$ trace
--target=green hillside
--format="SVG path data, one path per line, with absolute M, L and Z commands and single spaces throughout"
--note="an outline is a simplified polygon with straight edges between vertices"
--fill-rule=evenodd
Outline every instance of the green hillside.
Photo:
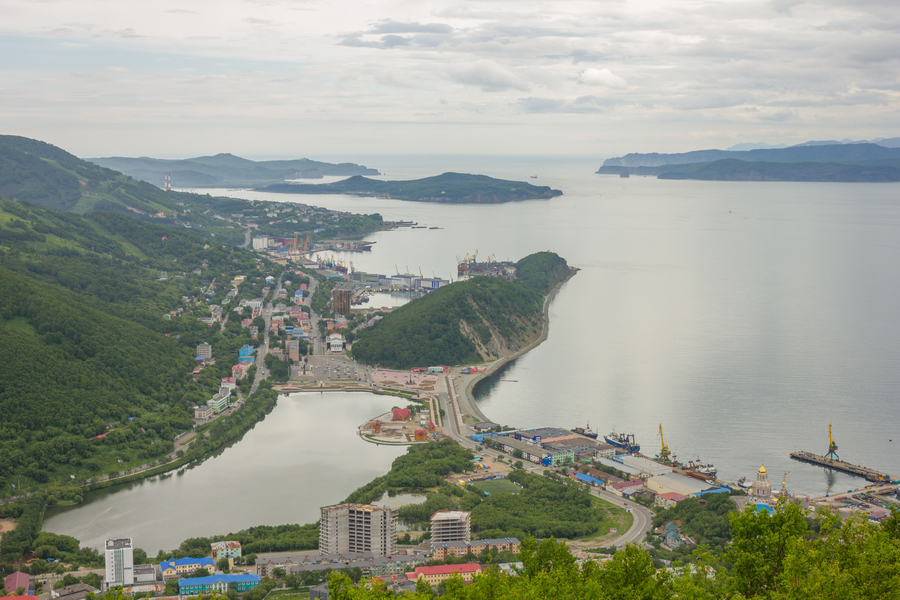
M 452 173 L 445 173 L 438 176 L 406 181 L 379 181 L 360 176 L 351 177 L 345 180 L 327 184 L 275 184 L 260 188 L 262 191 L 301 194 L 351 194 L 369 196 L 387 196 L 402 200 L 444 203 L 498 203 L 536 199 L 548 199 L 563 194 L 558 190 L 554 190 L 546 186 L 535 186 L 529 183 L 497 179 L 483 175 Z
M 543 252 L 525 258 L 517 263 L 517 270 L 525 275 L 514 283 L 501 278 L 479 277 L 450 284 L 413 301 L 389 314 L 370 329 L 362 330 L 352 349 L 354 358 L 364 363 L 400 368 L 441 364 L 450 365 L 491 360 L 516 351 L 538 338 L 543 326 L 543 298 L 550 288 L 570 274 L 564 260 L 553 253 Z
M 192 429 L 192 404 L 206 402 L 218 388 L 220 378 L 229 375 L 240 345 L 254 342 L 233 318 L 221 333 L 198 320 L 209 315 L 209 303 L 225 302 L 220 288 L 238 274 L 248 275 L 245 297 L 255 297 L 265 276 L 279 268 L 248 251 L 210 240 L 192 231 L 141 222 L 121 213 L 95 212 L 84 216 L 0 199 L 0 334 L 4 342 L 0 350 L 0 413 L 5 417 L 0 429 L 0 485 L 5 493 L 13 491 L 9 483 L 31 490 L 35 484 L 60 483 L 74 477 L 76 481 L 150 462 L 172 452 L 174 435 Z M 212 343 L 216 363 L 191 377 L 198 342 Z
M 95 164 L 124 173 L 136 179 L 162 187 L 166 173 L 170 174 L 173 186 L 182 188 L 195 186 L 200 187 L 234 187 L 284 181 L 286 179 L 319 179 L 326 176 L 379 175 L 377 170 L 350 163 L 335 164 L 307 159 L 254 161 L 224 153 L 213 156 L 170 160 L 143 157 L 139 158 L 110 157 L 87 159 Z

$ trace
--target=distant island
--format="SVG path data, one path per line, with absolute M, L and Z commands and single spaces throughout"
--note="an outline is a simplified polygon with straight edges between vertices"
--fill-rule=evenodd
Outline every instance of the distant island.
M 112 157 L 86 159 L 94 164 L 123 173 L 139 180 L 148 182 L 161 188 L 165 186 L 165 174 L 170 174 L 172 185 L 177 188 L 196 187 L 237 187 L 258 185 L 294 179 L 320 179 L 326 176 L 380 175 L 378 170 L 351 163 L 334 164 L 307 159 L 259 161 L 253 161 L 225 153 L 212 156 L 171 160 L 142 157 L 138 158 Z
M 529 183 L 497 179 L 483 175 L 452 173 L 445 173 L 438 176 L 406 181 L 381 181 L 359 176 L 328 184 L 301 184 L 283 183 L 257 188 L 257 191 L 303 194 L 348 194 L 362 196 L 385 197 L 409 201 L 447 203 L 470 203 L 489 204 L 538 199 L 547 199 L 562 195 L 561 190 L 554 190 L 547 186 L 536 186 Z
M 498 277 L 479 276 L 440 288 L 393 311 L 371 328 L 360 333 L 352 348 L 353 357 L 362 363 L 403 369 L 423 365 L 477 363 L 507 357 L 535 342 L 541 335 L 544 323 L 543 303 L 546 296 L 556 285 L 571 276 L 573 272 L 564 259 L 551 252 L 538 252 L 515 262 L 513 281 Z
M 682 179 L 736 181 L 864 182 L 900 182 L 900 149 L 870 143 L 844 144 L 837 143 L 832 145 L 803 145 L 778 149 L 759 149 L 740 151 L 706 150 L 672 154 L 650 153 L 646 154 L 634 153 L 606 160 L 596 173 L 600 174 L 637 175 L 656 176 L 660 179 Z

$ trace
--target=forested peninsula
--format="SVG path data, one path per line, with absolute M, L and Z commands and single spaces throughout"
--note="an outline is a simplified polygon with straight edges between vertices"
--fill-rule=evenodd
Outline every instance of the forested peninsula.
M 286 160 L 253 161 L 226 153 L 222 153 L 212 156 L 170 160 L 143 157 L 139 158 L 117 157 L 89 158 L 90 162 L 163 188 L 166 174 L 169 174 L 173 186 L 181 188 L 190 187 L 228 187 L 249 186 L 292 179 L 318 179 L 329 176 L 378 175 L 378 170 L 351 163 L 336 164 L 313 160 L 307 158 Z
M 860 182 L 900 182 L 900 148 L 889 148 L 875 144 L 861 143 L 789 147 L 781 149 L 761 149 L 742 151 L 706 150 L 675 154 L 635 153 L 606 160 L 597 173 L 605 174 L 656 176 L 660 179 L 684 179 L 730 181 Z
M 441 364 L 450 365 L 473 362 L 482 362 L 508 356 L 538 339 L 543 328 L 543 300 L 553 287 L 571 275 L 571 271 L 563 258 L 551 252 L 538 252 L 516 262 L 516 279 L 512 281 L 497 277 L 479 276 L 440 288 L 397 309 L 373 326 L 359 334 L 352 351 L 355 359 L 361 362 L 395 368 Z
M 380 181 L 361 176 L 354 176 L 342 181 L 325 184 L 302 184 L 280 183 L 258 188 L 259 191 L 300 194 L 348 194 L 362 196 L 386 197 L 408 201 L 446 203 L 469 203 L 488 204 L 537 199 L 548 199 L 562 195 L 561 191 L 545 186 L 536 186 L 529 183 L 497 179 L 483 175 L 452 173 L 445 173 L 438 176 L 406 181 Z

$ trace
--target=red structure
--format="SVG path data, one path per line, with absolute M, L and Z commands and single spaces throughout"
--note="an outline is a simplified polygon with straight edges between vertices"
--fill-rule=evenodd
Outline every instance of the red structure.
M 405 421 L 409 419 L 410 414 L 410 410 L 407 408 L 394 408 L 392 411 L 392 421 Z
M 415 441 L 426 441 L 427 437 L 427 432 L 424 430 L 419 429 L 421 430 L 416 430 L 414 433 L 414 437 Z
M 167 172 L 165 175 L 165 191 L 171 191 L 171 181 L 170 174 Z

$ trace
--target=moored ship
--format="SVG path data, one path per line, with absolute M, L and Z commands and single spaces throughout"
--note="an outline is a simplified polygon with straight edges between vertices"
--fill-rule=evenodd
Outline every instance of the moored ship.
M 616 447 L 626 450 L 627 453 L 633 454 L 640 451 L 640 447 L 636 442 L 633 434 L 618 434 L 614 431 L 605 437 L 604 435 L 604 440 L 608 443 Z
M 598 439 L 598 434 L 591 429 L 588 422 L 586 428 L 577 427 L 571 430 L 575 433 L 594 439 Z

